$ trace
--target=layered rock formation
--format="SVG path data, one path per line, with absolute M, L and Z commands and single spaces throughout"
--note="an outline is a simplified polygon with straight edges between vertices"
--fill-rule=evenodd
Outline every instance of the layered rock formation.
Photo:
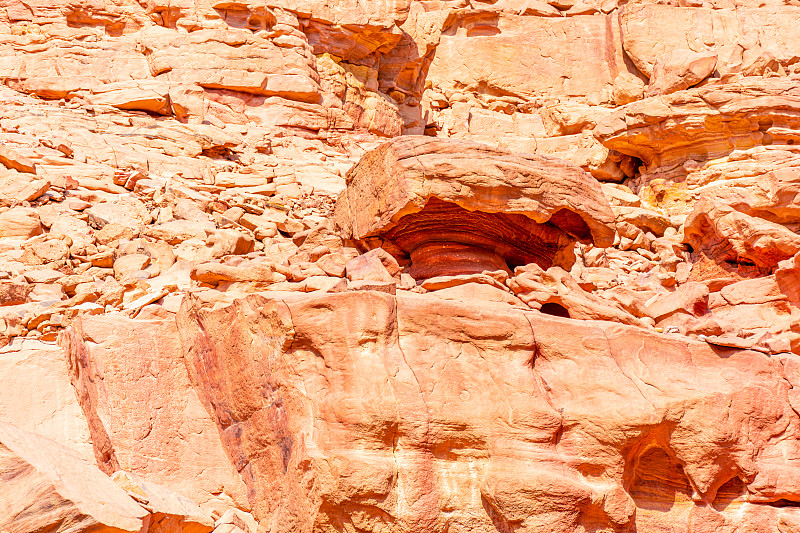
M 576 240 L 605 247 L 613 242 L 613 214 L 597 182 L 577 168 L 558 159 L 512 154 L 472 143 L 428 139 L 424 137 L 402 137 L 370 152 L 346 175 L 347 189 L 338 199 L 334 214 L 338 233 L 346 238 L 375 244 L 396 252 L 400 261 L 411 261 L 409 274 L 416 279 L 425 279 L 438 275 L 476 274 L 485 271 L 503 270 L 532 263 L 548 268 L 555 264 L 569 268 L 574 262 L 573 248 Z
M 795 28 L 800 8 L 787 1 L 616 2 L 612 0 L 270 1 L 4 0 L 0 7 L 0 297 L 0 532 L 266 533 L 556 532 L 787 533 L 800 531 L 800 187 L 800 47 Z
M 771 531 L 782 520 L 798 520 L 800 512 L 784 504 L 796 496 L 798 415 L 791 383 L 796 356 L 771 358 L 753 351 L 721 351 L 703 343 L 607 323 L 556 318 L 499 303 L 431 301 L 432 297 L 355 292 L 336 295 L 258 295 L 225 303 L 209 290 L 186 300 L 178 318 L 194 382 L 203 387 L 234 456 L 242 462 L 257 514 L 268 518 L 270 531 L 357 530 L 483 530 L 563 531 L 632 529 L 645 530 L 700 521 L 742 527 L 742 518 L 759 531 Z

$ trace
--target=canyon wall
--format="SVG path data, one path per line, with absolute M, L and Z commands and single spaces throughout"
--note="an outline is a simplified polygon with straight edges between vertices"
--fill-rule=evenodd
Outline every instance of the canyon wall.
M 794 32 L 800 9 L 796 0 L 494 0 L 340 0 L 0 0 L 0 444 L 0 533 L 284 533 L 794 533 L 800 530 L 800 36 Z

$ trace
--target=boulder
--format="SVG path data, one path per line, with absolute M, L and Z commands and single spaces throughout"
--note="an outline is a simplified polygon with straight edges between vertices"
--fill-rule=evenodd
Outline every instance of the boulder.
M 546 269 L 555 264 L 570 266 L 574 260 L 572 248 L 575 241 L 592 242 L 599 246 L 608 246 L 613 239 L 613 214 L 598 182 L 580 169 L 561 160 L 542 156 L 513 154 L 475 143 L 419 137 L 404 137 L 384 144 L 366 155 L 347 175 L 347 188 L 338 199 L 334 216 L 342 237 L 383 244 L 401 261 L 411 260 L 411 275 L 417 279 L 446 274 L 465 274 L 508 269 L 536 261 Z
M 25 303 L 26 300 L 33 287 L 23 278 L 17 278 L 13 279 L 0 281 L 0 305 L 4 306 L 9 305 L 17 305 Z
M 662 94 L 668 94 L 687 89 L 699 83 L 712 74 L 717 64 L 717 55 L 713 53 L 699 53 L 686 49 L 676 49 L 660 57 L 656 60 L 646 93 L 647 97 Z
M 184 241 L 191 239 L 196 239 L 205 240 L 209 232 L 213 232 L 215 228 L 214 224 L 210 222 L 199 222 L 187 220 L 175 220 L 148 226 L 142 230 L 142 235 L 150 237 L 154 239 L 160 240 L 172 245 L 177 245 Z
M 345 271 L 347 278 L 351 281 L 366 281 L 393 282 L 395 279 L 395 275 L 399 277 L 400 269 L 394 258 L 382 249 L 374 249 L 367 253 L 356 257 L 348 261 L 345 265 Z
M 113 265 L 114 271 L 114 275 L 117 280 L 121 280 L 144 270 L 150 263 L 150 257 L 144 254 L 131 254 L 122 256 L 115 260 Z
M 286 276 L 282 273 L 278 272 L 273 264 L 266 263 L 246 264 L 235 266 L 226 265 L 217 263 L 202 263 L 192 268 L 191 278 L 198 281 L 214 285 L 225 282 L 251 282 L 272 283 L 286 281 Z
M 4 174 L 0 186 L 0 205 L 8 207 L 26 201 L 30 202 L 42 196 L 50 187 L 51 183 L 43 179 L 33 179 L 28 175 L 24 173 L 9 172 Z
M 0 237 L 18 237 L 27 238 L 39 235 L 44 232 L 35 209 L 20 207 L 16 207 L 0 213 Z
M 588 320 L 607 320 L 632 325 L 644 324 L 617 302 L 583 290 L 578 283 L 570 274 L 559 267 L 552 267 L 545 271 L 535 263 L 525 266 L 516 268 L 508 284 L 514 294 L 529 306 L 545 314 L 569 318 Z
M 119 109 L 140 110 L 163 115 L 172 113 L 169 97 L 170 86 L 162 81 L 151 80 L 145 81 L 139 80 L 135 81 L 131 80 L 126 82 L 109 83 L 93 89 L 86 99 L 90 103 L 96 105 L 108 105 Z
M 708 310 L 708 303 L 709 289 L 705 284 L 697 282 L 689 282 L 683 284 L 673 292 L 662 297 L 658 298 L 647 306 L 647 312 L 657 320 L 660 320 L 673 313 L 677 312 L 681 312 L 697 316 L 705 314 Z
M 87 210 L 89 217 L 89 224 L 94 228 L 99 230 L 108 224 L 115 224 L 131 229 L 137 233 L 143 226 L 152 222 L 152 217 L 143 202 L 133 197 L 122 196 L 114 201 L 97 203 Z
M 644 96 L 645 90 L 645 83 L 639 77 L 626 72 L 622 72 L 614 80 L 613 95 L 614 102 L 618 105 L 624 105 L 640 99 Z

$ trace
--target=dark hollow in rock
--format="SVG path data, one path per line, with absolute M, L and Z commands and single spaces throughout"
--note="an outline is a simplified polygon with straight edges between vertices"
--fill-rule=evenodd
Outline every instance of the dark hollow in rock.
M 398 224 L 382 236 L 408 255 L 412 262 L 410 274 L 417 280 L 442 275 L 457 275 L 499 270 L 509 271 L 515 267 L 535 262 L 546 269 L 553 265 L 558 252 L 573 242 L 575 238 L 562 229 L 550 223 L 539 224 L 522 215 L 502 213 L 486 213 L 467 210 L 455 204 L 432 197 L 421 211 L 402 217 Z M 575 230 L 576 236 L 590 235 L 588 227 L 576 214 L 568 212 L 558 218 L 564 219 L 565 226 Z
M 542 304 L 540 311 L 541 313 L 565 318 L 571 318 L 568 310 L 560 304 L 552 302 Z

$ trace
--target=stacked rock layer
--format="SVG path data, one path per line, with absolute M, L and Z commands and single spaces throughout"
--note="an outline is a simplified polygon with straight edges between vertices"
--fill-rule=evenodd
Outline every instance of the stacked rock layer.
M 0 423 L 0 532 L 15 533 L 651 533 L 800 533 L 800 7 L 792 0 L 632 0 L 339 0 L 4 0 L 0 2 Z

